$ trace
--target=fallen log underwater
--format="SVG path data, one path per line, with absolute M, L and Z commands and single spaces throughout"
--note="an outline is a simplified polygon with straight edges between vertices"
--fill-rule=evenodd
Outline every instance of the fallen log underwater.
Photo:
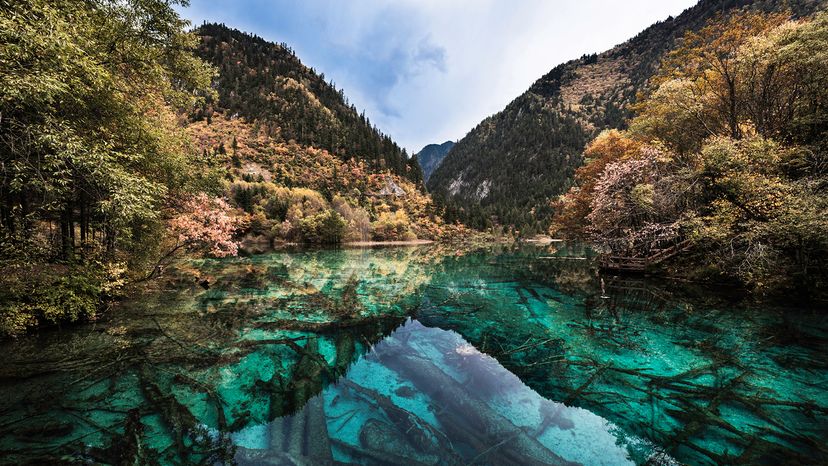
M 562 458 L 509 420 L 490 408 L 483 402 L 471 396 L 465 387 L 430 362 L 417 355 L 413 351 L 406 354 L 395 353 L 392 357 L 379 353 L 379 357 L 383 364 L 400 374 L 404 378 L 413 382 L 415 386 L 443 408 L 435 411 L 435 415 L 451 439 L 465 443 L 473 453 L 472 460 L 495 464 L 519 464 L 574 465 L 578 464 Z
M 287 319 L 256 322 L 253 326 L 254 328 L 268 330 L 291 330 L 308 331 L 316 333 L 324 333 L 338 330 L 379 324 L 384 325 L 388 324 L 399 325 L 403 323 L 407 316 L 393 315 L 379 315 L 375 316 L 370 316 L 317 322 L 313 321 L 289 320 Z

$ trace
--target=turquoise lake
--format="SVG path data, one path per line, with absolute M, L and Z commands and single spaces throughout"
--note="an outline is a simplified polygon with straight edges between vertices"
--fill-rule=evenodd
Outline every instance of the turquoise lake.
M 523 465 L 828 464 L 828 310 L 818 305 L 783 306 L 725 294 L 691 284 L 599 273 L 588 249 L 558 243 L 547 247 L 493 247 L 465 252 L 442 246 L 360 249 L 279 251 L 229 259 L 191 261 L 170 272 L 161 289 L 122 303 L 100 322 L 58 329 L 0 344 L 0 461 L 4 464 L 236 464 L 263 465 L 346 464 L 519 464 Z

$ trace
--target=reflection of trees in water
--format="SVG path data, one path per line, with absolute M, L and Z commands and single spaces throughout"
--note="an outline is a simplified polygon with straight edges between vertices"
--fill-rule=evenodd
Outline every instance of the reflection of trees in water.
M 294 263 L 279 261 L 238 261 L 229 267 L 205 267 L 203 273 L 211 277 L 208 291 L 196 286 L 146 299 L 139 309 L 124 310 L 101 327 L 53 334 L 55 342 L 26 340 L 10 344 L 16 359 L 2 369 L 2 383 L 15 389 L 16 395 L 0 406 L 0 448 L 6 457 L 45 463 L 59 462 L 61 457 L 105 463 L 204 463 L 229 462 L 235 451 L 228 435 L 252 424 L 263 424 L 298 411 L 325 386 L 345 374 L 352 363 L 402 323 L 411 309 L 402 301 L 423 282 L 415 268 L 393 262 L 408 260 L 406 254 L 392 253 L 362 265 L 369 272 L 358 276 L 344 260 L 329 261 L 321 251 L 315 260 Z M 394 312 L 380 314 L 375 303 L 385 301 Z M 289 318 L 278 311 L 287 309 L 296 317 Z
M 55 463 L 63 455 L 113 464 L 128 460 L 148 465 L 155 461 L 214 464 L 231 460 L 235 451 L 227 435 L 253 423 L 265 423 L 275 418 L 298 411 L 328 384 L 345 374 L 348 366 L 402 322 L 400 317 L 363 321 L 338 330 L 334 333 L 259 340 L 242 340 L 235 343 L 211 341 L 195 342 L 188 338 L 205 333 L 198 330 L 192 333 L 159 328 L 156 335 L 144 334 L 141 342 L 114 352 L 104 351 L 113 341 L 100 342 L 97 336 L 79 339 L 71 344 L 79 349 L 77 353 L 40 361 L 40 371 L 33 368 L 37 361 L 26 361 L 27 370 L 14 374 L 12 363 L 3 373 L 4 384 L 25 385 L 29 389 L 3 407 L 3 418 L 17 420 L 0 424 L 0 435 L 4 444 L 14 440 L 23 450 L 3 448 L 5 457 L 13 458 L 17 455 L 43 463 Z M 231 400 L 221 394 L 217 372 L 235 366 L 239 372 L 256 371 L 244 361 L 253 354 L 283 362 L 285 368 L 266 381 L 258 379 L 240 389 Z M 328 362 L 319 347 L 320 339 L 330 339 L 335 349 L 333 363 Z M 88 443 L 105 447 L 85 447 L 90 436 L 98 441 Z M 157 430 L 147 431 L 143 424 L 157 424 Z
M 828 431 L 817 419 L 828 415 L 822 389 L 800 371 L 824 371 L 825 335 L 809 332 L 799 325 L 776 327 L 785 319 L 766 309 L 754 313 L 731 304 L 728 299 L 682 284 L 599 276 L 588 261 L 536 257 L 532 260 L 492 263 L 488 269 L 479 263 L 465 269 L 474 272 L 451 276 L 429 289 L 429 302 L 433 304 L 420 318 L 427 324 L 454 329 L 545 396 L 598 413 L 632 433 L 653 440 L 672 454 L 689 461 L 728 463 L 784 462 L 795 458 L 803 462 L 828 456 L 828 450 L 821 440 Z M 811 392 L 801 394 L 797 389 L 811 386 Z M 662 360 L 659 352 L 669 353 Z
M 332 382 L 344 375 L 352 363 L 414 312 L 426 325 L 455 330 L 544 396 L 593 411 L 633 434 L 653 440 L 686 462 L 755 462 L 828 457 L 824 444 L 826 405 L 811 395 L 824 393 L 824 325 L 808 327 L 805 319 L 764 311 L 753 313 L 736 310 L 730 303 L 684 285 L 661 286 L 650 280 L 632 280 L 597 275 L 586 250 L 555 245 L 556 249 L 508 250 L 506 254 L 426 248 L 376 251 L 320 251 L 200 263 L 198 281 L 208 278 L 206 290 L 190 277 L 177 280 L 185 288 L 145 299 L 139 308 L 121 310 L 107 323 L 7 344 L 7 361 L 0 368 L 0 383 L 9 399 L 0 401 L 0 450 L 6 458 L 51 463 L 64 456 L 98 462 L 217 462 L 234 455 L 228 434 L 283 417 L 282 428 L 304 433 L 318 409 L 299 410 Z M 412 353 L 396 367 L 405 374 L 433 371 Z M 466 371 L 478 384 L 481 397 L 501 387 L 485 385 L 493 379 L 472 366 Z M 439 420 L 470 442 L 489 442 L 462 429 L 462 418 Z M 389 417 L 408 429 L 418 429 L 407 416 L 388 405 Z M 349 393 L 382 405 L 382 397 L 351 387 Z M 374 424 L 367 427 L 368 445 L 389 428 Z M 451 355 L 448 362 L 463 365 L 463 356 Z M 296 441 L 297 433 L 278 438 L 284 442 Z M 422 425 L 423 436 L 438 437 Z M 677 357 L 659 360 L 659 352 Z M 448 410 L 441 416 L 452 416 L 461 410 Z

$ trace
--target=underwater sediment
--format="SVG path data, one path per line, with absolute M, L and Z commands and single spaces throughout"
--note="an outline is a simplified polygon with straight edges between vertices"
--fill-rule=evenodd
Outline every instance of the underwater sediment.
M 107 321 L 55 331 L 3 343 L 4 362 L 0 365 L 0 456 L 3 463 L 204 464 L 619 464 L 826 463 L 828 363 L 825 359 L 828 324 L 820 309 L 790 309 L 758 304 L 744 305 L 704 290 L 678 289 L 647 280 L 598 276 L 588 261 L 568 259 L 588 255 L 585 250 L 530 248 L 458 252 L 425 247 L 277 252 L 242 258 L 198 261 L 183 265 L 167 288 L 126 304 Z M 207 290 L 192 280 L 192 271 L 210 280 Z

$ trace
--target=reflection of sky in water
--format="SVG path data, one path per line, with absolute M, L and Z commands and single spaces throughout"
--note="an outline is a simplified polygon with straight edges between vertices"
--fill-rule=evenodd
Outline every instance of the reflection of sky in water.
M 304 434 L 325 432 L 333 442 L 333 458 L 338 461 L 359 461 L 367 443 L 381 449 L 372 453 L 379 455 L 414 455 L 409 460 L 427 463 L 454 461 L 488 463 L 496 459 L 522 458 L 528 462 L 555 459 L 593 465 L 633 464 L 630 452 L 646 453 L 654 450 L 648 442 L 626 435 L 610 422 L 584 409 L 572 407 L 543 398 L 489 356 L 479 352 L 455 332 L 425 327 L 417 321 L 410 321 L 374 347 L 372 351 L 350 368 L 346 377 L 335 384 L 328 386 L 318 398 L 308 404 L 302 412 L 275 420 L 273 424 L 251 426 L 234 436 L 235 442 L 243 448 L 236 458 L 243 463 L 261 456 L 264 452 L 250 450 L 280 450 L 287 446 L 287 454 L 301 458 L 315 451 L 326 451 L 328 439 L 316 437 L 307 439 L 297 451 L 289 451 L 297 418 L 304 418 Z M 467 422 L 467 432 L 446 429 L 440 421 L 466 423 L 473 413 L 472 419 L 484 419 L 483 425 Z M 414 417 L 404 420 L 395 417 L 405 413 L 387 413 L 380 400 L 387 400 Z M 447 397 L 461 396 L 468 399 L 442 403 L 430 396 L 435 390 Z M 417 364 L 394 364 L 401 359 L 418 360 Z M 324 410 L 324 417 L 315 419 L 311 411 Z M 309 425 L 320 418 L 325 420 L 325 427 Z M 489 447 L 481 451 L 475 440 Z M 477 412 L 464 412 L 462 408 L 476 408 Z M 515 448 L 515 444 L 523 446 L 525 451 Z
M 662 286 L 646 278 L 599 277 L 586 260 L 567 260 L 590 252 L 557 244 L 555 250 L 530 248 L 458 254 L 452 247 L 298 251 L 186 263 L 165 290 L 126 303 L 106 321 L 68 328 L 0 344 L 0 451 L 2 462 L 48 464 L 68 461 L 115 464 L 220 464 L 234 457 L 252 464 L 324 463 L 333 460 L 367 463 L 605 464 L 653 463 L 726 464 L 825 463 L 828 407 L 827 323 L 820 311 L 753 304 L 741 307 L 688 284 Z M 196 284 L 193 275 L 209 279 L 209 291 Z

